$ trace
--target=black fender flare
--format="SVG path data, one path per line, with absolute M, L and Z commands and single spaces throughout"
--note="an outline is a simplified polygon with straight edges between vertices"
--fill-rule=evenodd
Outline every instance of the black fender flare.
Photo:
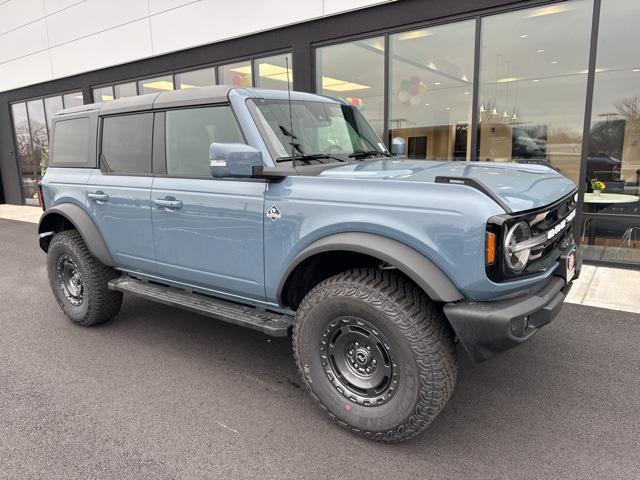
M 307 259 L 319 253 L 334 251 L 350 251 L 368 255 L 376 258 L 396 268 L 414 281 L 433 301 L 442 302 L 454 302 L 465 297 L 449 278 L 436 264 L 419 252 L 404 243 L 379 235 L 361 232 L 333 234 L 320 239 L 310 244 L 296 256 L 287 268 L 281 279 L 277 292 L 277 301 L 282 305 L 282 294 L 288 279 L 297 266 Z
M 40 245 L 45 253 L 48 249 L 48 242 L 43 242 L 42 239 L 50 237 L 56 233 L 56 219 L 60 216 L 66 219 L 78 231 L 89 250 L 100 262 L 108 266 L 113 266 L 115 265 L 100 231 L 87 212 L 79 206 L 71 203 L 65 203 L 50 208 L 45 211 L 40 219 L 38 230 L 40 238 Z

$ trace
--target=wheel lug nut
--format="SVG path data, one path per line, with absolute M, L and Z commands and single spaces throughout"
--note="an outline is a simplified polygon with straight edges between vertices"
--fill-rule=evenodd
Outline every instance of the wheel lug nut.
M 369 346 L 365 347 L 368 349 L 366 350 L 371 350 L 371 347 Z
M 371 371 L 371 369 L 370 368 L 366 368 L 366 373 L 370 373 Z
M 373 359 L 372 362 L 373 365 L 376 365 L 377 363 L 376 359 Z
M 353 350 L 349 350 L 348 353 L 348 355 L 352 356 L 353 354 Z
M 359 343 L 357 342 L 355 342 L 355 347 L 359 347 Z

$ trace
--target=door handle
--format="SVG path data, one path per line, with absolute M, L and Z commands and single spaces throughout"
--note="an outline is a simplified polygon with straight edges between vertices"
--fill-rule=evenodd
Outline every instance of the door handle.
M 102 203 L 108 201 L 109 197 L 108 195 L 101 191 L 96 191 L 98 192 L 88 193 L 87 195 L 89 199 L 94 200 L 98 203 Z
M 159 207 L 173 210 L 182 208 L 182 201 L 176 199 L 172 197 L 168 197 L 166 198 L 153 200 L 154 204 Z

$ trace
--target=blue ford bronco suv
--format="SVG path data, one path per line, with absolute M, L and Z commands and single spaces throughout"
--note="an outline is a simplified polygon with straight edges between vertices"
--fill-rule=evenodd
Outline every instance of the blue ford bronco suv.
M 385 442 L 403 441 L 423 431 L 445 406 L 453 391 L 457 373 L 456 351 L 459 345 L 478 363 L 526 341 L 557 315 L 579 267 L 573 234 L 577 186 L 553 169 L 543 165 L 413 160 L 402 155 L 402 139 L 394 140 L 391 154 L 356 108 L 336 99 L 310 94 L 217 86 L 148 95 L 67 109 L 54 116 L 50 165 L 40 187 L 44 210 L 39 226 L 40 246 L 48 255 L 48 278 L 58 304 L 73 322 L 86 327 L 109 320 L 119 312 L 124 292 L 278 336 L 292 335 L 295 360 L 305 386 L 323 411 L 339 425 L 363 436 Z

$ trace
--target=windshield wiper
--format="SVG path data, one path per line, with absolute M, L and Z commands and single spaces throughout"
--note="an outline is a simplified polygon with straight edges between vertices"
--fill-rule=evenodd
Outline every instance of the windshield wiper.
M 348 157 L 353 158 L 360 158 L 369 157 L 375 155 L 391 156 L 385 152 L 384 152 L 377 150 L 371 150 L 367 151 L 359 151 L 348 155 Z
M 318 153 L 320 154 L 305 154 L 298 156 L 293 157 L 291 156 L 283 157 L 279 157 L 275 162 L 280 162 L 296 160 L 297 161 L 309 161 L 327 159 L 332 159 L 341 162 L 346 162 L 346 160 L 337 156 L 326 154 Z

